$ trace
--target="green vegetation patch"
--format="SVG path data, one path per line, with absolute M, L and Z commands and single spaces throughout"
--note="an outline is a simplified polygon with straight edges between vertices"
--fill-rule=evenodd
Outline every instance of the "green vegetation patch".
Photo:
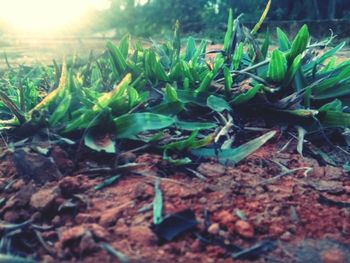
M 163 152 L 164 159 L 176 165 L 191 163 L 194 156 L 217 157 L 223 163 L 240 161 L 274 136 L 276 132 L 257 133 L 250 142 L 236 139 L 236 135 L 245 129 L 244 117 L 268 120 L 281 127 L 289 126 L 303 132 L 301 139 L 311 133 L 324 134 L 325 129 L 345 129 L 350 127 L 350 60 L 338 64 L 334 56 L 345 44 L 329 48 L 332 38 L 319 42 L 312 42 L 307 25 L 303 26 L 292 40 L 281 29 L 277 29 L 278 47 L 269 52 L 270 37 L 268 33 L 263 43 L 257 41 L 255 35 L 268 11 L 269 4 L 262 17 L 252 31 L 244 27 L 238 18 L 234 20 L 230 10 L 227 33 L 224 38 L 223 49 L 215 52 L 215 57 L 207 58 L 206 41 L 198 43 L 190 36 L 185 46 L 181 46 L 179 24 L 175 27 L 173 42 L 155 43 L 151 48 L 144 48 L 138 43 L 131 47 L 129 36 L 125 36 L 117 45 L 111 42 L 107 42 L 107 52 L 96 58 L 92 57 L 84 64 L 69 62 L 62 65 L 11 68 L 1 74 L 0 87 L 0 123 L 2 131 L 19 138 L 30 136 L 47 127 L 51 133 L 67 137 L 78 134 L 82 135 L 87 146 L 97 151 L 120 152 L 124 150 L 109 144 L 120 145 L 119 142 L 130 141 L 149 145 Z M 108 135 L 108 144 L 103 146 L 95 143 L 101 135 Z M 321 48 L 327 51 L 317 56 L 314 51 Z

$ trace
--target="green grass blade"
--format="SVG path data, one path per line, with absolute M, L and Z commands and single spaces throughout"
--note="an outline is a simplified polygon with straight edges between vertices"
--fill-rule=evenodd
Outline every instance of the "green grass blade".
M 317 117 L 320 121 L 321 122 L 323 127 L 326 128 L 349 128 L 350 126 L 350 113 L 346 113 L 337 111 L 326 111 L 328 112 L 323 112 L 318 115 Z
M 208 97 L 207 102 L 207 106 L 212 109 L 212 110 L 217 112 L 221 112 L 225 110 L 230 111 L 232 110 L 229 104 L 226 100 L 222 98 L 217 96 L 212 95 Z
M 256 94 L 262 89 L 263 85 L 259 84 L 251 88 L 246 92 L 242 94 L 241 94 L 234 98 L 231 102 L 234 105 L 240 105 L 246 103 L 255 97 Z
M 224 45 L 223 50 L 227 53 L 228 53 L 230 46 L 231 41 L 233 34 L 233 13 L 231 7 L 229 10 L 229 15 L 227 25 L 227 30 L 224 39 Z
M 95 186 L 94 189 L 96 191 L 100 190 L 106 187 L 111 185 L 117 181 L 118 181 L 118 179 L 122 176 L 120 175 L 115 175 L 117 176 L 113 176 L 105 180 L 101 183 Z
M 267 56 L 270 43 L 270 32 L 268 28 L 265 35 L 264 41 L 261 48 L 261 52 L 263 56 L 263 59 L 266 59 Z
M 233 82 L 233 78 L 229 69 L 230 68 L 224 67 L 223 70 L 225 82 L 225 93 L 228 98 L 229 96 L 232 88 Z
M 207 74 L 202 81 L 200 85 L 195 91 L 195 93 L 196 95 L 203 92 L 207 92 L 209 89 L 211 85 L 212 80 L 214 79 L 214 75 L 212 71 L 208 72 Z
M 289 51 L 288 50 L 291 48 L 291 44 L 287 36 L 282 29 L 281 29 L 277 27 L 277 34 L 279 50 L 283 52 Z
M 155 195 L 153 203 L 153 223 L 156 224 L 160 224 L 162 221 L 163 200 L 162 191 L 161 193 L 160 184 L 160 180 L 161 179 L 157 178 L 155 184 Z
M 141 113 L 127 114 L 120 117 L 114 119 L 114 122 L 116 130 L 116 134 L 117 138 L 132 138 L 139 133 L 152 130 L 157 130 L 165 128 L 170 126 L 174 124 L 175 120 L 173 118 L 158 114 L 150 113 Z
M 276 135 L 276 131 L 271 131 L 236 148 L 222 150 L 216 155 L 216 149 L 201 149 L 193 150 L 192 152 L 195 156 L 207 158 L 215 157 L 217 156 L 220 162 L 224 164 L 231 163 L 236 164 L 244 159 L 251 154 L 257 150 Z
M 206 122 L 190 122 L 180 121 L 176 121 L 175 126 L 177 129 L 190 131 L 203 130 L 209 130 L 217 127 L 218 126 L 214 123 Z
M 184 60 L 187 62 L 188 62 L 192 59 L 195 54 L 196 50 L 196 43 L 193 37 L 189 37 L 187 41 L 187 44 L 185 54 Z
M 126 61 L 128 55 L 129 49 L 130 35 L 128 34 L 124 36 L 121 40 L 119 44 L 119 49 L 121 54 Z
M 244 43 L 241 42 L 238 46 L 238 47 L 235 51 L 234 56 L 233 54 L 232 65 L 233 69 L 236 70 L 238 69 L 241 63 L 243 55 L 244 47 Z
M 115 71 L 116 77 L 123 76 L 127 67 L 127 64 L 125 59 L 122 53 L 119 48 L 114 45 L 110 40 L 108 43 L 107 41 L 107 49 L 108 49 L 113 68 L 114 73 Z
M 66 94 L 63 99 L 59 104 L 55 110 L 51 115 L 49 118 L 49 124 L 52 126 L 56 124 L 65 117 L 71 105 L 72 97 L 72 95 L 70 94 Z
M 291 63 L 298 55 L 305 51 L 309 41 L 310 37 L 309 31 L 307 25 L 304 25 L 297 34 L 295 38 L 292 43 L 292 45 L 289 53 L 287 57 L 288 57 L 288 61 Z
M 287 71 L 287 60 L 285 56 L 282 52 L 277 49 L 272 52 L 271 62 L 270 60 L 270 62 L 267 75 L 269 79 L 277 83 L 282 82 L 285 78 Z
M 270 8 L 272 1 L 273 0 L 269 0 L 264 10 L 264 11 L 257 24 L 256 24 L 251 32 L 252 35 L 256 34 L 260 28 L 262 24 L 266 18 L 267 15 L 270 9 Z

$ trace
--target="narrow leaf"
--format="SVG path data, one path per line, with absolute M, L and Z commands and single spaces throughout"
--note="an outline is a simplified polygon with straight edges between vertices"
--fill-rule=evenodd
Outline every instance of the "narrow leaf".
M 207 102 L 207 106 L 213 110 L 213 111 L 220 112 L 225 111 L 223 110 L 231 111 L 231 108 L 227 101 L 225 99 L 212 95 L 208 97 Z
M 236 148 L 231 149 L 227 149 L 220 151 L 216 154 L 216 149 L 200 149 L 191 151 L 193 154 L 199 157 L 209 158 L 217 156 L 220 162 L 224 164 L 231 163 L 236 164 L 241 161 L 264 145 L 267 141 L 274 137 L 277 131 L 272 131 L 267 133 L 240 146 Z
M 260 28 L 262 24 L 266 18 L 267 15 L 270 9 L 271 4 L 272 0 L 269 0 L 264 10 L 264 11 L 257 24 L 256 24 L 251 32 L 252 35 L 256 34 Z
M 277 49 L 272 52 L 272 55 L 267 74 L 269 79 L 277 83 L 283 81 L 287 72 L 287 60 L 282 52 Z
M 160 189 L 160 180 L 158 177 L 155 183 L 155 195 L 153 203 L 153 223 L 156 224 L 160 224 L 162 221 L 163 200 L 162 193 Z
M 151 130 L 157 130 L 165 128 L 171 126 L 175 122 L 173 118 L 158 114 L 148 113 L 135 113 L 133 114 L 127 114 L 120 117 L 114 119 L 116 130 L 116 134 L 118 138 L 132 138 L 139 133 Z

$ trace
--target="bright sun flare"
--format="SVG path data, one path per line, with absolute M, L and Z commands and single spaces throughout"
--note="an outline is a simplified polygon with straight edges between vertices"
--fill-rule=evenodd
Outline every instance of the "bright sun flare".
M 76 23 L 79 19 L 89 8 L 104 9 L 109 7 L 109 0 L 0 0 L 0 18 L 18 29 L 27 31 L 28 32 L 46 32 L 52 30 L 59 29 L 72 23 Z

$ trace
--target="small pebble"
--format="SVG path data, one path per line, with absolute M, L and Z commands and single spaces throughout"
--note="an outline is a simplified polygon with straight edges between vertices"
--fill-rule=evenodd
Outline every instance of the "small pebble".
M 253 226 L 249 223 L 245 221 L 241 220 L 240 220 L 235 223 L 236 232 L 242 237 L 247 238 L 249 239 L 254 237 L 254 230 Z
M 200 203 L 202 204 L 206 204 L 207 202 L 207 198 L 203 197 L 202 196 L 199 200 Z
M 213 235 L 217 235 L 219 233 L 220 229 L 220 227 L 218 223 L 213 223 L 215 224 L 210 225 L 208 229 L 208 233 L 212 234 Z
M 281 235 L 280 238 L 282 241 L 290 241 L 292 238 L 292 233 L 288 231 L 287 231 Z

